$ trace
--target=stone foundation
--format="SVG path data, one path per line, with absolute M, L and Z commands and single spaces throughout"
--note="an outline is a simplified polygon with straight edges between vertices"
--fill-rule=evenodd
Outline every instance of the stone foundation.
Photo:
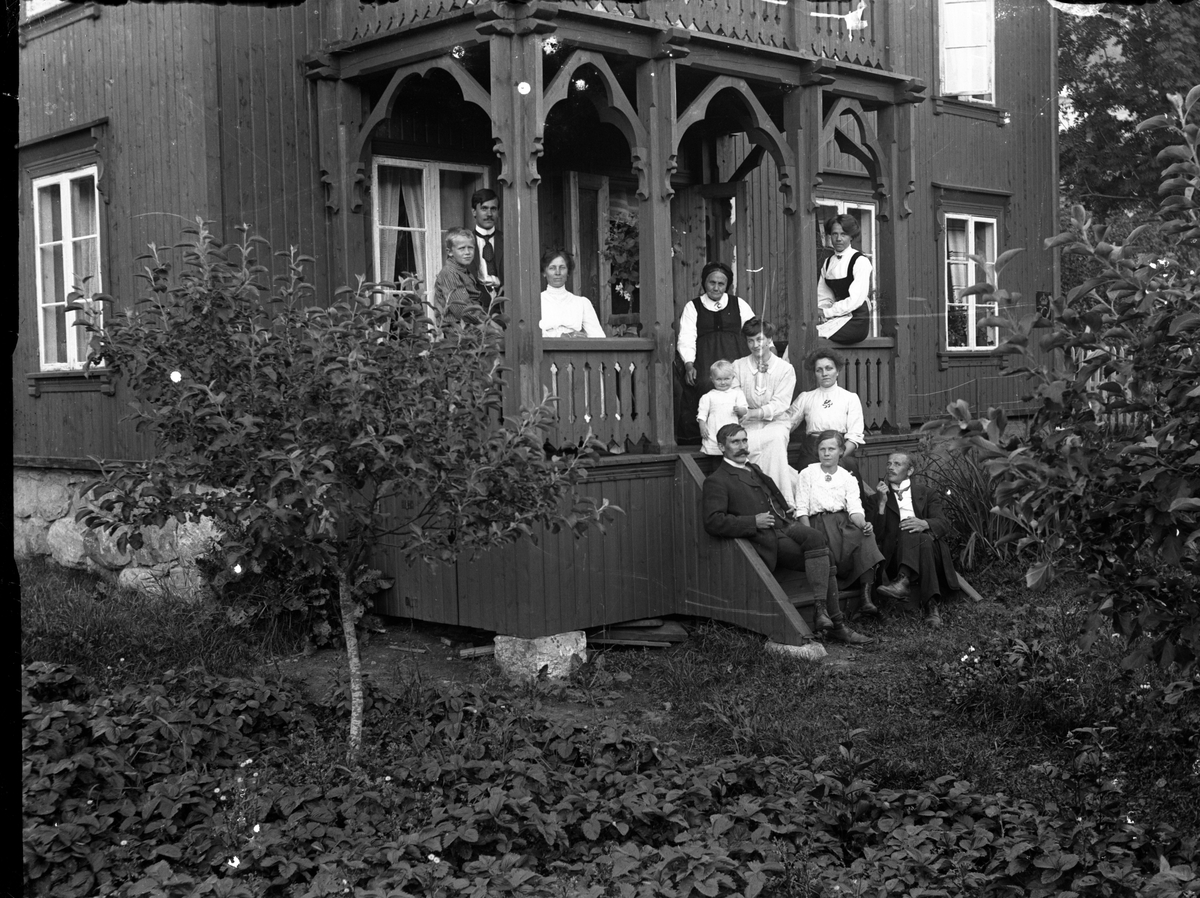
M 14 467 L 13 480 L 14 558 L 47 556 L 63 567 L 90 571 L 117 584 L 153 595 L 171 594 L 188 598 L 200 598 L 209 594 L 209 588 L 196 567 L 195 559 L 211 550 L 220 535 L 211 522 L 178 525 L 173 519 L 163 526 L 144 529 L 142 549 L 119 551 L 115 537 L 88 529 L 74 519 L 77 510 L 82 506 L 81 489 L 96 478 L 92 472 Z

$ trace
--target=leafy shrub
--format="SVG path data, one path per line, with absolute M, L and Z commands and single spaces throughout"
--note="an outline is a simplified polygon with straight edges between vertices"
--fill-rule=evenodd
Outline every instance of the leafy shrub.
M 24 671 L 25 890 L 31 894 L 175 894 L 554 895 L 622 896 L 765 895 L 799 881 L 797 857 L 803 858 L 803 878 L 826 893 L 910 894 L 951 884 L 978 895 L 1132 895 L 1160 872 L 1158 848 L 1185 883 L 1190 875 L 1170 838 L 1153 845 L 1145 828 L 1120 818 L 1112 801 L 1095 800 L 1080 818 L 974 791 L 951 775 L 905 791 L 878 788 L 851 732 L 834 756 L 803 765 L 744 755 L 701 761 L 610 721 L 592 727 L 533 717 L 479 686 L 413 683 L 400 692 L 369 688 L 368 735 L 356 766 L 342 764 L 342 726 L 288 691 L 259 682 L 206 680 L 190 690 L 175 680 L 105 695 L 68 671 L 43 664 Z
M 953 524 L 949 536 L 957 552 L 957 563 L 965 570 L 973 570 L 988 562 L 1006 562 L 1012 557 L 1014 537 L 1017 528 L 1011 520 L 994 513 L 995 501 L 994 487 L 986 471 L 982 454 L 976 450 L 952 451 L 945 444 L 929 439 L 927 435 L 922 441 L 921 465 L 918 474 L 925 483 L 942 494 L 944 507 Z
M 1164 168 L 1159 219 L 1115 245 L 1080 206 L 1073 209 L 1071 230 L 1046 241 L 1046 246 L 1093 259 L 1100 271 L 1053 304 L 1053 319 L 1011 312 L 1016 297 L 986 282 L 963 291 L 991 295 L 1007 313 L 981 323 L 1000 328 L 1005 338 L 996 351 L 1014 358 L 1008 373 L 1029 379 L 1036 411 L 1025 440 L 1005 439 L 1006 416 L 996 408 L 977 421 L 962 400 L 950 405 L 951 418 L 932 426 L 982 455 L 995 488 L 999 512 L 1021 529 L 1017 545 L 1036 554 L 1025 576 L 1032 587 L 1046 584 L 1064 567 L 1090 575 L 1096 596 L 1093 639 L 1106 619 L 1135 647 L 1126 663 L 1135 667 L 1149 660 L 1190 669 L 1200 651 L 1200 599 L 1194 587 L 1200 574 L 1200 451 L 1200 356 L 1194 348 L 1200 317 L 1195 298 L 1200 292 L 1200 166 L 1198 127 L 1200 89 L 1197 85 L 1185 97 L 1174 96 L 1172 113 L 1143 122 L 1138 130 L 1168 128 L 1176 142 L 1157 155 Z M 989 274 L 998 273 L 1018 249 L 1000 255 Z M 1142 234 L 1148 234 L 1154 253 L 1140 251 Z M 1036 329 L 1048 332 L 1037 341 L 1042 354 L 1032 353 Z
M 361 686 L 356 632 L 369 582 L 383 584 L 366 560 L 382 539 L 408 563 L 446 561 L 532 535 L 537 524 L 581 534 L 607 514 L 608 503 L 575 494 L 591 455 L 590 442 L 572 455 L 548 458 L 542 448 L 554 411 L 548 399 L 504 420 L 503 323 L 490 310 L 468 302 L 441 311 L 437 323 L 426 317 L 424 295 L 390 285 L 364 284 L 339 291 L 327 308 L 315 304 L 304 270 L 313 260 L 294 250 L 281 254 L 286 272 L 271 285 L 257 256 L 264 243 L 243 228 L 240 243 L 223 246 L 200 220 L 179 247 L 184 262 L 176 274 L 169 254 L 152 245 L 145 260 L 148 296 L 83 323 L 93 339 L 89 364 L 103 363 L 118 372 L 133 397 L 133 420 L 154 438 L 155 454 L 142 463 L 116 465 L 89 487 L 91 503 L 77 514 L 89 526 L 118 534 L 118 545 L 139 547 L 144 526 L 208 517 L 222 532 L 221 559 L 230 575 L 281 571 L 334 580 L 353 697 L 349 751 L 359 747 Z M 327 606 L 319 589 L 301 594 Z
M 261 663 L 264 653 L 290 645 L 286 633 L 236 625 L 222 608 L 210 602 L 190 601 L 168 594 L 158 599 L 103 584 L 90 575 L 73 576 L 42 560 L 21 563 L 21 655 L 23 663 L 52 662 L 73 667 L 84 675 L 115 684 L 144 682 L 162 670 L 200 670 L 227 676 L 248 675 Z

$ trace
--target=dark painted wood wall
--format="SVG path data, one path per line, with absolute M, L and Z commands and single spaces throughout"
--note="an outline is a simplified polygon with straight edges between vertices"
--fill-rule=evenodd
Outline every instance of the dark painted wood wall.
M 329 293 L 330 285 L 319 278 L 328 270 L 329 237 L 315 149 L 317 136 L 313 86 L 304 76 L 302 59 L 316 48 L 322 30 L 318 6 L 276 9 L 198 4 L 133 4 L 95 7 L 92 15 L 58 28 L 29 34 L 20 55 L 21 100 L 18 121 L 21 173 L 20 228 L 32 234 L 31 183 L 24 166 L 52 157 L 63 143 L 79 143 L 78 125 L 96 121 L 95 138 L 84 132 L 102 162 L 100 186 L 105 200 L 101 207 L 103 288 L 124 304 L 141 294 L 138 259 L 150 243 L 169 247 L 180 238 L 182 228 L 198 216 L 212 221 L 228 241 L 235 237 L 234 225 L 248 223 L 278 250 L 295 244 L 318 259 L 318 294 Z M 120 420 L 127 412 L 127 397 L 118 382 L 114 396 L 95 390 L 95 381 L 55 384 L 55 389 L 31 397 L 27 373 L 38 371 L 36 311 L 31 301 L 18 304 L 20 337 L 13 355 L 14 455 L 41 461 L 139 457 L 149 450 L 149 443 Z M 35 264 L 30 240 L 19 242 L 18 269 L 23 292 L 33 290 Z

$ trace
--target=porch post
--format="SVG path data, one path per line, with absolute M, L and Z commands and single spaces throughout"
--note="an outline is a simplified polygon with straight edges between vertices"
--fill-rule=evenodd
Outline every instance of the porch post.
M 808 385 L 800 369 L 806 355 L 816 347 L 818 319 L 816 301 L 817 257 L 813 194 L 821 186 L 819 153 L 822 123 L 821 85 L 833 81 L 829 76 L 819 76 L 790 91 L 784 98 L 784 132 L 794 155 L 796 171 L 796 211 L 788 216 L 786 237 L 790 251 L 787 255 L 786 281 L 787 285 L 788 357 L 799 373 L 798 382 L 802 389 Z
M 495 0 L 479 7 L 477 31 L 488 39 L 491 75 L 490 88 L 494 147 L 501 164 L 499 174 L 502 230 L 504 235 L 506 313 L 510 320 L 505 339 L 506 365 L 513 373 L 512 389 L 505 391 L 505 415 L 515 414 L 521 406 L 542 401 L 540 309 L 541 278 L 539 269 L 538 160 L 543 151 L 544 116 L 541 35 L 555 29 L 549 21 L 556 11 L 552 5 L 535 2 L 510 2 Z
M 912 123 L 913 103 L 920 102 L 924 84 L 911 81 L 899 95 L 895 104 L 882 107 L 878 117 L 880 142 L 888 150 L 891 179 L 894 186 L 889 201 L 889 215 L 881 224 L 881 285 L 890 285 L 890 301 L 881 309 L 885 320 L 892 324 L 895 342 L 892 389 L 894 425 L 899 433 L 910 433 L 910 400 L 913 378 L 913 359 L 911 354 L 910 301 L 910 223 L 912 211 L 908 203 L 915 189 Z
M 350 158 L 351 148 L 363 124 L 361 90 L 355 85 L 340 79 L 336 65 L 329 57 L 319 57 L 308 62 L 308 76 L 315 84 L 319 140 L 318 150 L 321 180 L 325 190 L 325 205 L 331 242 L 329 283 L 332 288 L 354 284 L 356 274 L 369 274 L 371 266 L 366 245 L 366 231 L 362 217 L 365 189 L 370 176 L 362 159 Z
M 673 388 L 675 343 L 675 312 L 672 267 L 671 198 L 674 192 L 669 179 L 675 168 L 676 149 L 675 66 L 671 49 L 663 48 L 658 57 L 642 62 L 637 71 L 637 109 L 647 132 L 647 148 L 634 148 L 635 166 L 641 149 L 638 193 L 639 199 L 639 267 L 642 321 L 655 342 L 650 383 L 650 439 L 660 451 L 674 445 Z

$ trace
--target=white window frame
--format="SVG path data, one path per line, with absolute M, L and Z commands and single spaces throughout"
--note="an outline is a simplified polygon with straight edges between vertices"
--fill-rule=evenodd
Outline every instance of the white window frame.
M 86 316 L 100 322 L 102 308 L 96 304 L 90 312 L 67 309 L 65 313 L 65 361 L 47 361 L 46 309 L 70 306 L 72 292 L 78 287 L 86 288 L 88 294 L 84 299 L 102 291 L 103 255 L 101 218 L 101 196 L 99 192 L 99 165 L 90 164 L 38 177 L 32 179 L 32 191 L 36 310 L 39 340 L 39 371 L 59 371 L 82 370 L 87 360 L 86 350 L 81 358 L 75 324 Z M 72 181 L 91 177 L 93 185 L 94 234 L 77 237 L 78 226 L 71 218 L 70 191 Z M 39 198 L 40 191 L 49 185 L 59 185 L 62 214 L 61 240 L 41 241 L 42 225 Z M 43 249 L 62 244 L 62 286 L 64 293 L 62 301 L 55 297 L 48 298 L 43 295 Z M 74 253 L 69 250 L 76 241 L 90 238 L 95 240 L 95 262 L 97 270 L 85 286 L 76 278 Z
M 868 293 L 868 306 L 870 314 L 870 338 L 878 337 L 880 329 L 877 287 L 879 266 L 877 213 L 878 209 L 875 202 L 822 196 L 813 197 L 813 204 L 818 207 L 817 213 L 818 219 L 817 226 L 822 245 L 832 250 L 830 239 L 824 230 L 824 222 L 829 214 L 819 207 L 836 207 L 838 215 L 849 214 L 851 210 L 866 212 L 864 225 L 869 228 L 871 252 L 859 251 L 871 261 L 872 265 L 871 279 Z
M 964 288 L 979 282 L 978 274 L 971 275 L 980 265 L 969 257 L 976 255 L 984 257 L 987 263 L 987 276 L 993 287 L 998 289 L 994 266 L 998 251 L 999 218 L 991 216 L 946 212 L 941 249 L 942 276 L 945 280 L 943 318 L 943 328 L 946 350 L 953 353 L 991 352 L 998 344 L 997 328 L 988 328 L 991 343 L 980 345 L 976 342 L 977 321 L 982 317 L 997 314 L 997 303 L 982 303 L 979 295 L 973 294 L 959 298 L 955 295 L 960 288 L 956 288 L 949 271 L 951 265 L 966 266 L 967 272 Z M 966 345 L 950 345 L 950 312 L 952 307 L 967 309 Z M 967 245 L 964 259 L 950 259 L 950 221 L 964 222 L 966 227 Z M 990 226 L 990 246 L 985 246 L 981 252 L 976 239 L 976 227 L 979 223 Z
M 22 7 L 25 20 L 29 20 L 38 17 L 62 7 L 68 6 L 67 0 L 24 0 Z
M 939 95 L 967 102 L 996 105 L 995 0 L 939 0 Z M 978 57 L 978 65 L 971 67 L 980 71 L 979 81 L 971 81 L 954 60 Z
M 387 156 L 377 156 L 373 158 L 372 179 L 372 218 L 373 268 L 377 280 L 382 269 L 380 233 L 385 226 L 380 223 L 379 172 L 381 167 L 416 169 L 422 171 L 422 190 L 426 219 L 424 228 L 425 236 L 425 273 L 423 285 L 427 304 L 433 306 L 434 280 L 444 265 L 446 255 L 443 245 L 445 232 L 452 227 L 462 226 L 473 230 L 473 221 L 445 223 L 441 222 L 441 206 L 439 193 L 440 175 L 443 171 L 454 171 L 479 175 L 481 187 L 490 187 L 490 170 L 485 166 L 411 159 Z

